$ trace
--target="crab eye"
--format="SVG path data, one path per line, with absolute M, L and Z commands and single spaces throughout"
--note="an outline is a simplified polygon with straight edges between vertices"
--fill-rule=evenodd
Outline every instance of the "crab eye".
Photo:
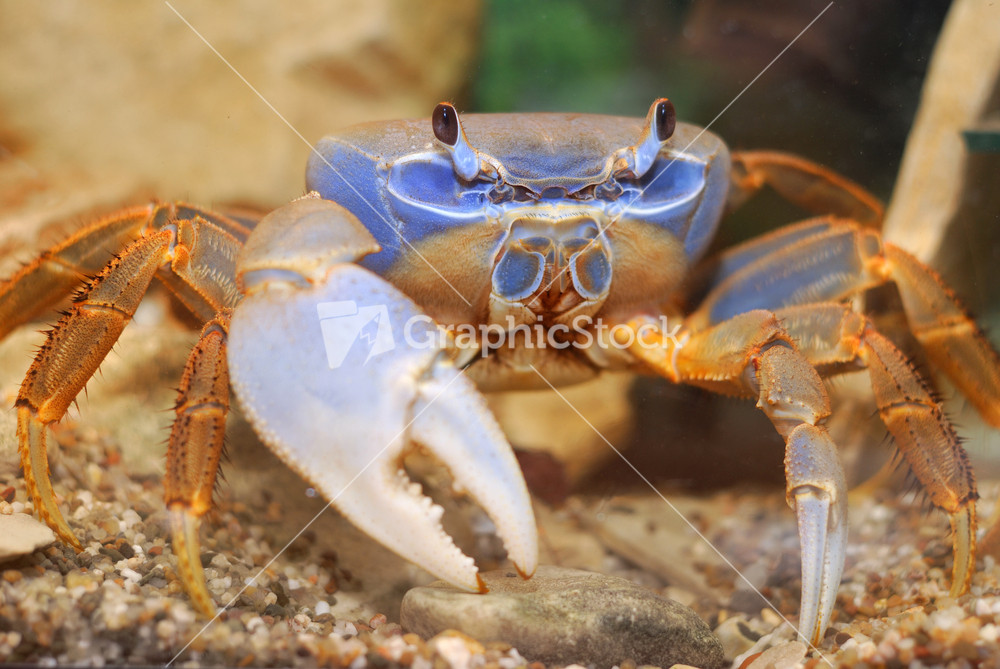
M 657 137 L 661 143 L 671 137 L 675 129 L 676 123 L 676 113 L 673 105 L 667 98 L 663 98 L 657 101 L 654 113 L 654 125 Z
M 457 112 L 454 106 L 449 103 L 443 102 L 436 106 L 432 115 L 432 126 L 435 137 L 443 143 L 449 146 L 454 146 L 458 142 L 460 129 Z

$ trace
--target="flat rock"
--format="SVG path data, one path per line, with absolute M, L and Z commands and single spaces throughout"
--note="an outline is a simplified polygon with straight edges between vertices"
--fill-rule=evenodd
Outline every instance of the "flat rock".
M 0 562 L 29 554 L 35 550 L 49 545 L 55 542 L 56 537 L 49 527 L 23 512 L 6 515 L 0 514 Z
M 440 581 L 410 590 L 403 599 L 401 611 L 402 627 L 428 638 L 452 628 L 483 642 L 497 641 L 514 645 L 525 658 L 554 664 L 619 665 L 628 658 L 638 665 L 670 666 L 679 663 L 702 667 L 719 667 L 724 659 L 722 646 L 706 624 L 690 609 L 621 578 L 565 568 L 541 566 L 530 580 L 524 581 L 513 571 L 499 570 L 480 574 L 490 591 L 487 595 L 468 593 Z

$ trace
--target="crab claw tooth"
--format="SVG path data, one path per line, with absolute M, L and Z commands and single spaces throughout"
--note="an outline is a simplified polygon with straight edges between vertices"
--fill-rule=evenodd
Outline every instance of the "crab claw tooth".
M 531 577 L 537 566 L 537 532 L 530 500 L 521 472 L 501 430 L 473 385 L 451 366 L 435 365 L 428 376 L 422 380 L 422 397 L 416 408 L 416 416 L 411 427 L 413 437 L 428 448 L 448 466 L 457 484 L 469 493 L 491 518 L 512 562 L 524 578 Z M 460 383 L 462 388 L 460 392 L 451 386 Z M 483 589 L 477 578 L 476 589 Z
M 845 478 L 833 443 L 824 429 L 808 424 L 796 426 L 789 436 L 786 447 L 786 472 L 787 500 L 796 513 L 800 540 L 802 580 L 799 633 L 812 644 L 818 644 L 830 621 L 844 565 L 847 534 L 847 510 Z
M 457 485 L 469 491 L 493 520 L 512 560 L 525 575 L 534 571 L 537 559 L 536 530 L 529 496 L 514 455 L 474 384 L 450 362 L 441 342 L 441 331 L 412 301 L 380 277 L 359 266 L 345 263 L 332 265 L 326 275 L 299 281 L 290 270 L 242 277 L 255 285 L 234 314 L 229 335 L 229 364 L 233 389 L 254 429 L 273 451 L 325 496 L 353 524 L 390 549 L 442 579 L 468 590 L 484 590 L 473 561 L 459 550 L 440 525 L 441 509 L 420 493 L 420 486 L 409 481 L 401 468 L 401 458 L 414 443 L 425 447 L 450 469 Z

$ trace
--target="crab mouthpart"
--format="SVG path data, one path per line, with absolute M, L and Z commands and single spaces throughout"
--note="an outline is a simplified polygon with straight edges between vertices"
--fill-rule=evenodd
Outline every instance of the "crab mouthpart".
M 556 221 L 544 218 L 528 218 L 516 220 L 505 245 L 498 258 L 492 276 L 492 296 L 494 304 L 520 304 L 539 317 L 564 314 L 585 304 L 595 311 L 609 294 L 612 275 L 610 251 L 601 236 L 599 226 L 593 218 L 580 216 Z

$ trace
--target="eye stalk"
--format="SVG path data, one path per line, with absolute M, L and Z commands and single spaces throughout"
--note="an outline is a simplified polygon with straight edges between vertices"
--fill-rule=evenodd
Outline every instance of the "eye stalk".
M 676 126 L 676 113 L 673 104 L 666 98 L 659 98 L 653 102 L 647 114 L 644 128 L 637 144 L 619 150 L 615 156 L 618 161 L 623 161 L 623 165 L 615 171 L 618 175 L 636 178 L 640 177 L 647 172 L 654 162 L 662 146 L 672 135 Z
M 468 143 L 459 115 L 453 104 L 446 102 L 441 102 L 435 107 L 431 120 L 433 133 L 438 141 L 451 155 L 456 174 L 467 181 L 472 181 L 478 178 L 496 180 L 497 170 L 493 164 Z

